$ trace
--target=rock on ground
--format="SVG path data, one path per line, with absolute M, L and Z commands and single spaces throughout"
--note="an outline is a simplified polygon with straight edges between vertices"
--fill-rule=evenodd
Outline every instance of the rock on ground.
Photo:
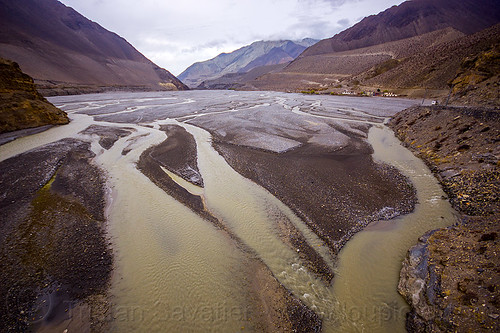
M 403 265 L 398 289 L 412 308 L 407 317 L 407 331 L 412 332 L 484 332 L 497 329 L 499 325 L 500 305 L 499 287 L 500 283 L 500 244 L 498 237 L 500 230 L 500 175 L 499 171 L 500 161 L 500 113 L 497 109 L 428 107 L 414 107 L 401 112 L 394 117 L 389 124 L 401 141 L 425 161 L 436 175 L 461 219 L 461 223 L 452 227 L 432 231 L 421 238 L 418 244 L 410 249 Z

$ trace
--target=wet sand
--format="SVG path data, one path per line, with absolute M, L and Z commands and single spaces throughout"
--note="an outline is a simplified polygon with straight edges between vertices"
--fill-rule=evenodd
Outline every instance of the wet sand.
M 128 136 L 135 130 L 131 128 L 114 128 L 106 126 L 95 125 L 91 125 L 85 130 L 80 132 L 80 134 L 89 135 L 95 135 L 100 136 L 99 143 L 104 149 L 109 150 L 119 138 Z
M 159 128 L 166 133 L 167 139 L 161 146 L 157 146 L 150 154 L 153 159 L 163 166 L 192 184 L 203 187 L 203 180 L 200 174 L 197 163 L 197 150 L 195 140 L 191 134 L 186 131 L 183 127 L 176 125 L 164 125 Z
M 259 262 L 256 262 L 247 268 L 251 274 L 252 280 L 251 288 L 252 294 L 248 296 L 256 306 L 255 316 L 260 324 L 255 329 L 264 332 L 303 332 L 314 333 L 321 332 L 322 324 L 321 320 L 317 314 L 307 307 L 280 284 L 265 265 Z

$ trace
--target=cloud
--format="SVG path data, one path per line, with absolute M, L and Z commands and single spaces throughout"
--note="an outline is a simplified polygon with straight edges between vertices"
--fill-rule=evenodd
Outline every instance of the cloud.
M 65 4 L 72 7 L 83 15 L 125 38 L 148 58 L 177 75 L 194 62 L 210 59 L 222 52 L 229 52 L 258 40 L 292 39 L 296 40 L 308 37 L 319 39 L 328 38 L 341 31 L 365 16 L 377 13 L 395 4 L 400 4 L 402 0 L 227 0 L 200 1 L 196 0 L 170 1 L 144 0 L 60 0 Z
M 337 25 L 343 29 L 341 30 L 344 30 L 349 27 L 351 26 L 350 20 L 346 18 L 342 19 L 337 21 Z
M 184 48 L 180 51 L 183 53 L 191 53 L 198 52 L 202 51 L 206 49 L 213 49 L 213 48 L 217 49 L 222 47 L 228 43 L 228 41 L 226 40 L 214 40 L 203 44 L 197 45 L 188 48 Z

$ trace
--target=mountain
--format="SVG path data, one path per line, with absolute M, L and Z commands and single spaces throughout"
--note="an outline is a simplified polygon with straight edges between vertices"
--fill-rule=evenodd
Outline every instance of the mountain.
M 254 87 L 249 89 L 249 84 L 255 80 L 259 77 L 267 74 L 276 72 L 281 70 L 285 67 L 287 63 L 271 65 L 264 65 L 253 68 L 247 72 L 231 73 L 226 74 L 218 78 L 204 81 L 199 85 L 198 84 L 197 89 L 218 90 L 237 89 L 246 88 L 246 90 L 258 90 L 258 89 Z
M 472 34 L 500 22 L 500 6 L 498 0 L 413 0 L 405 2 L 398 6 L 394 6 L 376 15 L 368 16 L 352 27 L 328 39 L 322 40 L 304 52 L 301 57 L 351 50 L 408 38 L 450 27 L 465 34 Z
M 204 81 L 216 79 L 230 73 L 245 73 L 257 67 L 287 63 L 293 60 L 309 46 L 313 45 L 317 40 L 306 38 L 300 41 L 280 40 L 282 41 L 258 41 L 234 51 L 230 53 L 223 53 L 210 60 L 194 63 L 178 76 L 185 83 L 190 87 L 196 87 Z
M 18 62 L 22 70 L 34 78 L 37 83 L 42 84 L 47 88 L 75 87 L 85 89 L 95 89 L 99 87 L 108 87 L 153 90 L 166 89 L 170 90 L 187 89 L 187 87 L 170 73 L 149 60 L 124 39 L 116 34 L 105 29 L 98 24 L 89 20 L 74 10 L 55 0 L 0 0 L 0 56 Z
M 0 58 L 0 133 L 46 125 L 67 124 L 69 120 L 65 112 L 60 110 L 47 101 L 44 97 L 39 94 L 36 89 L 32 78 L 21 71 L 17 63 Z
M 479 84 L 484 83 L 486 90 L 490 89 L 495 96 L 489 94 L 481 104 L 485 104 L 486 101 L 499 103 L 498 77 L 500 73 L 499 55 L 500 43 L 500 23 L 471 35 L 465 35 L 448 42 L 436 44 L 422 50 L 404 58 L 396 59 L 397 63 L 386 70 L 377 70 L 380 66 L 354 77 L 359 84 L 365 86 L 372 86 L 394 89 L 419 89 L 442 90 L 447 93 L 452 86 L 454 94 L 464 96 L 479 88 Z M 483 91 L 477 97 L 487 92 Z
M 368 76 L 375 76 L 406 63 L 412 57 L 417 60 L 416 54 L 418 54 L 422 63 L 432 58 L 428 53 L 438 49 L 439 44 L 453 44 L 454 40 L 474 34 L 500 22 L 500 7 L 497 0 L 414 0 L 405 2 L 398 6 L 394 6 L 376 15 L 369 16 L 350 28 L 328 39 L 323 40 L 310 47 L 281 71 L 264 75 L 249 83 L 245 89 L 259 89 L 290 90 L 316 89 L 329 91 L 355 89 Z M 409 85 L 387 80 L 376 84 L 376 79 L 366 82 L 366 88 L 412 88 L 416 86 L 426 88 L 427 79 L 420 77 L 424 81 L 417 83 L 419 79 L 414 76 L 414 71 L 400 74 L 415 82 Z M 449 76 L 434 79 L 442 81 L 431 84 L 445 90 Z M 447 70 L 457 70 L 456 60 Z M 448 73 L 453 77 L 455 72 Z

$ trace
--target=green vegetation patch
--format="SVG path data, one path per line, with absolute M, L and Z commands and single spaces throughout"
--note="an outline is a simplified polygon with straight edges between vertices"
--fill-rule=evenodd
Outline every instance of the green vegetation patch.
M 374 67 L 373 71 L 366 77 L 366 79 L 370 79 L 380 75 L 396 67 L 400 64 L 401 61 L 397 59 L 390 59 Z

